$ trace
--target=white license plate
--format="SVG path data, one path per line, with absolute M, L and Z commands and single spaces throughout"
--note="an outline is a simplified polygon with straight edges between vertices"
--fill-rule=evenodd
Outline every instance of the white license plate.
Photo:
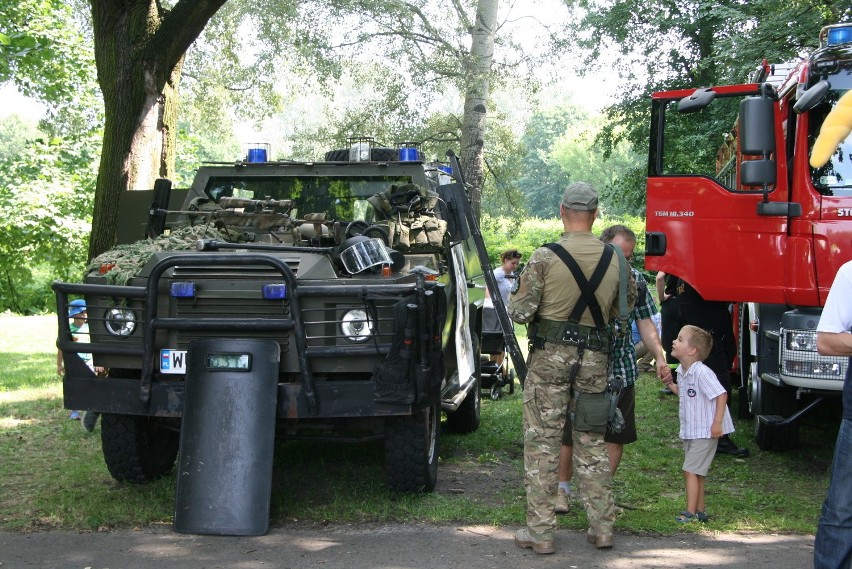
M 160 351 L 160 372 L 166 374 L 186 374 L 186 363 L 187 351 L 164 349 Z

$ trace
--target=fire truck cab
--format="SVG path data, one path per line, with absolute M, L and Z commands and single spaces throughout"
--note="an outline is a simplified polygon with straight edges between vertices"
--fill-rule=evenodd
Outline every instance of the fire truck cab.
M 825 165 L 813 169 L 808 160 L 825 118 L 852 85 L 852 23 L 823 28 L 820 48 L 800 61 L 784 65 L 769 65 L 764 61 L 746 84 L 661 92 L 653 94 L 647 194 L 647 269 L 678 276 L 693 286 L 705 299 L 732 302 L 732 329 L 737 345 L 734 385 L 739 387 L 739 417 L 753 416 L 757 445 L 766 451 L 793 448 L 798 442 L 799 418 L 819 407 L 823 399 L 840 395 L 848 359 L 819 356 L 816 351 L 816 325 L 838 267 L 852 258 L 852 137 L 841 141 Z

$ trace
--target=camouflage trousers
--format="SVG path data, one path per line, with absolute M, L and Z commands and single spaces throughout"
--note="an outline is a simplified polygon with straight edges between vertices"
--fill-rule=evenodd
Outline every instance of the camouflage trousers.
M 544 538 L 550 538 L 557 525 L 554 508 L 558 484 L 558 464 L 563 429 L 572 386 L 569 382 L 569 369 L 578 358 L 577 347 L 548 343 L 530 356 L 528 374 L 523 389 L 525 486 L 527 497 L 527 522 L 529 529 Z M 611 533 L 615 516 L 608 456 L 603 434 L 575 431 L 573 432 L 574 468 L 582 490 L 589 524 L 596 534 Z M 606 389 L 608 356 L 602 353 L 584 350 L 582 364 L 573 382 L 574 391 L 599 394 Z

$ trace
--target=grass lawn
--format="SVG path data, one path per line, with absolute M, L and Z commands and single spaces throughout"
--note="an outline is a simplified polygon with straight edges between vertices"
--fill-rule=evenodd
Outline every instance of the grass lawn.
M 61 383 L 55 372 L 55 316 L 18 317 L 0 316 L 0 529 L 29 531 L 43 529 L 92 530 L 172 523 L 175 474 L 146 485 L 119 484 L 109 476 L 101 456 L 99 426 L 90 435 L 62 407 Z M 524 521 L 521 408 L 520 390 L 497 401 L 483 399 L 481 428 L 473 435 L 443 435 L 438 486 L 433 494 L 409 496 L 390 493 L 383 484 L 381 442 L 349 443 L 284 442 L 276 445 L 271 523 L 299 523 L 419 521 L 474 524 L 519 525 Z M 832 418 L 802 427 L 802 445 L 794 452 L 772 453 L 760 451 L 751 440 L 751 421 L 738 421 L 735 441 L 750 448 L 752 456 L 744 460 L 722 455 L 715 460 L 707 480 L 707 510 L 712 522 L 706 527 L 676 524 L 673 517 L 683 509 L 682 448 L 677 435 L 677 398 L 659 394 L 659 381 L 646 373 L 637 385 L 637 417 L 640 441 L 627 447 L 615 484 L 616 501 L 626 508 L 615 524 L 620 531 L 671 533 L 708 530 L 813 533 L 828 483 L 828 473 L 839 416 L 839 406 L 824 407 L 823 413 Z M 579 529 L 586 526 L 585 516 L 578 506 L 559 520 L 563 527 Z

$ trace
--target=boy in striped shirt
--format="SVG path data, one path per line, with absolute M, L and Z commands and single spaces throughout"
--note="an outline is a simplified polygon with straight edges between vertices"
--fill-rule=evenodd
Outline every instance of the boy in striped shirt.
M 702 362 L 710 352 L 713 340 L 709 332 L 695 326 L 687 325 L 682 328 L 673 343 L 671 355 L 680 362 L 676 375 L 679 383 L 674 383 L 669 379 L 663 381 L 679 398 L 680 437 L 683 441 L 685 456 L 683 467 L 686 486 L 687 508 L 675 519 L 682 523 L 693 521 L 706 522 L 704 490 L 706 476 L 715 454 L 719 438 L 734 431 L 732 420 L 726 405 L 727 394 L 712 370 Z

